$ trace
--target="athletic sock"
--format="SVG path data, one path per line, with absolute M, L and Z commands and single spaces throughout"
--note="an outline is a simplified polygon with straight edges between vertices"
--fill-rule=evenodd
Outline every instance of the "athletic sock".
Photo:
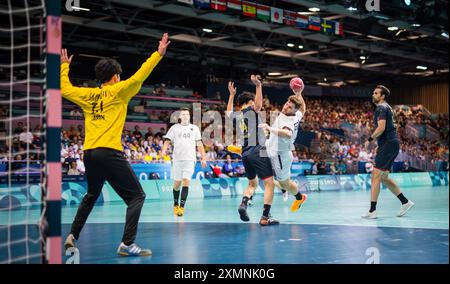
M 248 205 L 248 201 L 252 198 L 250 196 L 250 198 L 246 196 L 245 195 L 242 199 L 241 205 L 242 204 L 244 204 L 246 207 Z
M 397 196 L 400 201 L 401 201 L 402 205 L 408 203 L 408 199 L 405 197 L 404 197 L 403 193 L 401 193 Z
M 302 195 L 299 191 L 296 195 L 294 195 L 297 201 L 298 200 L 302 200 Z
M 281 190 L 284 195 L 286 192 L 286 190 L 285 189 L 281 189 Z
M 178 206 L 179 203 L 178 203 L 180 192 L 181 191 L 177 190 L 173 189 L 174 205 L 174 206 Z
M 264 207 L 263 216 L 268 217 L 269 217 L 269 213 L 271 208 L 271 205 L 267 204 L 264 204 Z
M 181 195 L 181 200 L 180 205 L 183 209 L 185 205 L 185 204 L 188 194 L 188 188 L 187 186 L 183 186 L 182 188 Z
M 369 212 L 371 213 L 375 211 L 376 209 L 377 202 L 371 202 L 370 208 Z

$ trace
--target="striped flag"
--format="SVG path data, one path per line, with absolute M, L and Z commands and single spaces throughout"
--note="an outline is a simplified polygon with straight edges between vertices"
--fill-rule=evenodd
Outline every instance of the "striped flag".
M 308 29 L 318 31 L 322 30 L 321 29 L 321 18 L 316 16 L 309 16 L 309 20 Z
M 332 34 L 334 33 L 335 29 L 334 24 L 335 26 L 335 22 L 330 20 L 322 19 L 321 20 L 321 31 L 325 33 Z
M 297 15 L 297 18 L 296 25 L 298 28 L 302 28 L 307 29 L 309 25 L 309 21 L 308 16 L 302 15 Z
M 228 9 L 237 10 L 241 11 L 241 0 L 228 0 L 228 1 L 227 5 Z
M 193 5 L 193 0 L 178 0 L 178 2 L 184 3 L 188 4 Z
M 215 10 L 222 11 L 226 11 L 227 7 L 227 3 L 226 0 L 211 0 L 211 2 L 210 7 Z
M 257 18 L 267 22 L 270 21 L 270 17 L 271 15 L 270 11 L 270 7 L 265 5 L 262 5 L 258 4 L 257 7 Z
M 247 1 L 243 1 L 242 4 L 242 12 L 244 16 L 251 17 L 256 17 L 256 11 L 257 11 L 256 7 L 256 3 L 249 2 Z
M 210 1 L 208 0 L 194 0 L 194 3 L 197 8 L 199 8 L 206 9 L 210 7 Z
M 343 26 L 342 22 L 339 22 L 335 21 L 335 26 L 334 33 L 337 35 L 342 36 L 344 35 Z
M 283 9 L 275 8 L 276 7 L 271 7 L 271 20 L 272 22 L 282 24 L 283 22 Z
M 293 26 L 296 25 L 297 12 L 291 12 L 293 11 L 284 10 L 284 24 Z

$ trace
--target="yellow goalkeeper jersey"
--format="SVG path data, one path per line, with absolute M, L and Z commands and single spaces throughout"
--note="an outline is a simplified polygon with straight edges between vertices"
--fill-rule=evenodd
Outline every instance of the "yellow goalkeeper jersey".
M 120 151 L 124 150 L 121 141 L 121 136 L 125 122 L 127 113 L 127 106 L 132 97 L 138 93 L 143 83 L 162 58 L 158 52 L 154 52 L 134 75 L 128 79 L 112 85 L 105 86 L 101 88 L 90 88 L 74 87 L 71 83 L 68 76 L 69 72 L 69 64 L 65 63 L 61 64 L 61 93 L 64 98 L 76 104 L 81 107 L 84 113 L 85 121 L 85 133 L 84 150 L 93 149 L 102 147 L 115 149 Z

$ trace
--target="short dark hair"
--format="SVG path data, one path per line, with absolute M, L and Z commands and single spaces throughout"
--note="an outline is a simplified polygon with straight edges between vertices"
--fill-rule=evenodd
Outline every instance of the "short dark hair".
M 255 94 L 250 92 L 243 92 L 243 93 L 239 95 L 238 100 L 238 105 L 241 106 L 255 99 Z
M 386 87 L 382 85 L 378 85 L 377 84 L 376 89 L 380 89 L 381 91 L 381 95 L 384 95 L 386 100 L 390 95 L 390 90 Z
M 117 74 L 121 74 L 122 73 L 122 69 L 120 63 L 118 63 L 115 59 L 111 58 L 102 58 L 102 59 L 98 61 L 95 67 L 95 72 L 97 81 L 102 84 L 111 80 L 112 77 Z
M 288 102 L 289 101 L 294 104 L 295 108 L 298 109 L 299 109 L 301 105 L 301 101 L 296 95 L 292 95 L 288 98 Z

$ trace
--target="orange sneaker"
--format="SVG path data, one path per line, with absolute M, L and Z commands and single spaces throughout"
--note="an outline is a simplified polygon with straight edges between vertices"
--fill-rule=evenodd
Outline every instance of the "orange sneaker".
M 294 200 L 294 201 L 291 207 L 291 211 L 294 212 L 298 210 L 307 199 L 307 195 L 306 194 L 302 194 L 302 199 L 300 200 Z
M 181 216 L 180 217 L 184 215 L 184 207 L 179 207 L 177 214 L 177 216 Z
M 178 215 L 178 212 L 180 207 L 177 205 L 173 207 L 175 208 L 172 210 L 174 210 L 174 214 L 177 215 Z

